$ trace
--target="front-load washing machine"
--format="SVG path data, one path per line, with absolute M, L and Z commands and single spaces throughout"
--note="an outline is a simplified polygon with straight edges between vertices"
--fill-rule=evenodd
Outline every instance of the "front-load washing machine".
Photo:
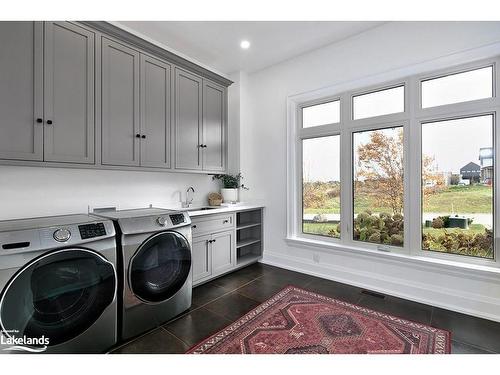
M 64 353 L 100 353 L 106 351 L 117 342 L 117 297 L 116 246 L 114 225 L 111 221 L 86 215 L 68 215 L 50 217 L 4 221 L 0 221 L 0 322 L 1 334 L 0 353 L 29 352 Z
M 123 264 L 122 278 L 123 288 L 121 315 L 121 339 L 126 340 L 162 324 L 179 314 L 187 310 L 191 305 L 192 290 L 191 257 L 192 236 L 191 231 L 191 221 L 187 213 L 155 208 L 98 212 L 94 214 L 113 220 L 119 241 L 119 253 Z

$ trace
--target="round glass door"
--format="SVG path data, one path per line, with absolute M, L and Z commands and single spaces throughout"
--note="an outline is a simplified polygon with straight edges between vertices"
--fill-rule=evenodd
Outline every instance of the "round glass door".
M 181 234 L 174 232 L 163 232 L 152 237 L 145 241 L 132 258 L 129 270 L 130 285 L 133 293 L 139 298 L 147 302 L 159 302 L 167 300 L 180 290 L 189 276 L 191 267 L 191 253 L 188 241 Z
M 24 267 L 10 280 L 0 298 L 0 321 L 2 330 L 8 335 L 14 337 L 22 337 L 39 338 L 43 336 L 49 339 L 49 346 L 57 345 L 76 337 L 89 328 L 101 315 L 106 308 L 113 301 L 116 290 L 116 274 L 113 265 L 103 257 L 93 251 L 82 249 L 66 249 L 53 252 L 36 259 Z

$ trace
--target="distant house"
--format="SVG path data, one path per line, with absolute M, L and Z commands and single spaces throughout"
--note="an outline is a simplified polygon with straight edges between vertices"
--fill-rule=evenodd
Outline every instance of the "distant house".
M 471 162 L 461 168 L 460 171 L 461 178 L 464 180 L 468 180 L 472 183 L 473 182 L 479 182 L 481 174 L 481 166 L 473 162 Z
M 493 151 L 492 147 L 487 147 L 483 148 L 480 148 L 479 154 L 479 158 L 481 166 L 481 173 L 480 180 L 484 183 L 491 184 L 493 176 Z

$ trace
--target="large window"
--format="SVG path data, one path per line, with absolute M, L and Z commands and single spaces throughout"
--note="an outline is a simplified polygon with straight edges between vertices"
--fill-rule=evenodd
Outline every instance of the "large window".
M 497 95 L 499 77 L 496 71 L 500 58 L 410 77 L 369 87 L 355 87 L 350 91 L 323 88 L 321 92 L 329 92 L 329 96 L 319 100 L 317 93 L 301 94 L 289 98 L 290 127 L 288 134 L 291 144 L 288 155 L 289 193 L 288 238 L 306 242 L 312 246 L 323 246 L 350 251 L 393 252 L 410 257 L 421 257 L 500 267 L 499 254 L 494 241 L 500 234 L 496 227 L 500 214 L 496 207 L 496 148 L 500 139 L 497 122 L 500 99 Z
M 307 234 L 315 234 L 337 238 L 340 238 L 340 135 L 330 136 L 303 140 L 303 232 Z
M 493 172 L 494 168 L 493 145 L 493 115 L 488 115 L 441 121 L 429 122 L 422 125 L 422 248 L 427 250 L 486 258 L 493 258 Z
M 392 88 L 376 91 L 361 95 L 354 96 L 352 101 L 353 105 L 353 118 L 354 120 L 378 116 L 395 113 L 404 112 L 404 97 L 405 93 L 404 86 L 400 86 Z
M 353 199 L 354 214 L 353 225 L 353 236 L 354 240 L 397 246 L 402 246 L 404 242 L 404 222 L 403 218 L 404 184 L 403 133 L 403 127 L 395 127 L 382 129 L 358 132 L 353 133 L 353 149 L 354 157 L 353 186 L 354 190 Z
M 493 68 L 490 66 L 484 68 L 453 74 L 438 78 L 426 80 L 422 82 L 422 107 L 425 108 L 474 100 L 493 97 L 493 87 L 492 80 Z

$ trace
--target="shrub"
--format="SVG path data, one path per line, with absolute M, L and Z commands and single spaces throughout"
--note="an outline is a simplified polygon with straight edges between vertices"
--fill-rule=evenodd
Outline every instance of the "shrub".
M 444 229 L 443 233 L 438 235 L 426 233 L 423 234 L 422 239 L 423 248 L 429 250 L 445 252 L 463 255 L 476 256 L 491 258 L 493 254 L 493 232 L 486 228 L 484 233 L 479 233 L 475 234 L 457 230 L 448 231 Z
M 390 245 L 401 246 L 404 241 L 404 225 L 403 216 L 399 214 L 392 215 L 385 212 L 378 214 L 373 214 L 368 210 L 358 214 L 354 221 L 354 239 L 358 240 Z
M 444 221 L 441 217 L 437 217 L 433 219 L 432 223 L 432 227 L 435 229 L 439 229 L 444 228 Z

